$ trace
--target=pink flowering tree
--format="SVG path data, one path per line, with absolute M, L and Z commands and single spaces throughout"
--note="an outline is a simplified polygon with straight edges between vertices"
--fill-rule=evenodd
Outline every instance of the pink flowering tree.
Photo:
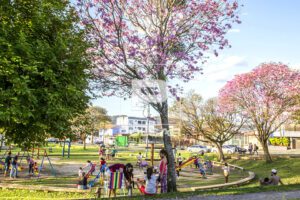
M 298 102 L 296 97 L 300 92 L 300 75 L 299 71 L 294 71 L 290 69 L 286 65 L 279 63 L 266 63 L 260 65 L 251 72 L 239 75 L 225 85 L 220 91 L 219 98 L 223 105 L 222 109 L 227 110 L 235 110 L 240 112 L 250 120 L 249 126 L 256 131 L 256 136 L 263 148 L 265 159 L 268 163 L 272 161 L 268 148 L 268 138 L 273 133 L 283 124 L 289 119 L 294 110 L 298 108 Z
M 225 35 L 234 23 L 240 23 L 237 13 L 238 3 L 230 0 L 135 0 L 77 0 L 77 9 L 83 26 L 87 31 L 87 40 L 93 44 L 90 50 L 95 67 L 93 72 L 97 80 L 96 85 L 105 96 L 116 95 L 126 97 L 132 95 L 132 82 L 138 80 L 156 80 L 164 82 L 168 85 L 167 89 L 175 98 L 180 87 L 174 87 L 170 85 L 172 79 L 180 80 L 186 82 L 193 78 L 195 74 L 202 72 L 201 64 L 207 60 L 206 52 L 210 51 L 217 55 L 219 50 L 229 46 Z M 164 142 L 165 148 L 168 153 L 168 192 L 176 191 L 176 181 L 174 160 L 169 132 L 168 117 L 168 100 L 150 102 L 151 106 L 159 112 L 164 132 Z M 159 87 L 159 91 L 148 86 L 145 91 L 153 95 L 166 90 Z

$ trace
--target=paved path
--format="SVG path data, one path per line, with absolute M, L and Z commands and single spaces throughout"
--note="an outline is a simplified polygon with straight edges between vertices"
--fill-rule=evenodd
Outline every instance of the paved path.
M 240 195 L 234 195 L 214 196 L 207 196 L 199 195 L 190 197 L 182 198 L 176 198 L 176 199 L 177 200 L 279 200 L 296 199 L 300 199 L 300 189 L 299 191 L 279 192 L 268 192 L 256 193 L 252 193 Z M 175 199 L 166 199 L 167 200 L 175 200 Z

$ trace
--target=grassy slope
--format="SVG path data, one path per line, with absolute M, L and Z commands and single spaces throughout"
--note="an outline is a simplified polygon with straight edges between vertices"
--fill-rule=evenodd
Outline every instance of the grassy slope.
M 294 158 L 290 159 L 284 158 L 277 158 L 272 164 L 267 164 L 263 161 L 259 160 L 254 161 L 252 160 L 228 160 L 229 163 L 241 166 L 248 170 L 253 171 L 257 174 L 257 177 L 264 178 L 270 174 L 270 170 L 273 168 L 277 169 L 283 181 L 286 185 L 278 187 L 260 187 L 258 184 L 258 178 L 252 183 L 238 188 L 232 188 L 214 191 L 200 191 L 184 193 L 178 193 L 163 195 L 159 195 L 156 197 L 167 197 L 186 196 L 198 194 L 216 194 L 220 195 L 227 194 L 237 194 L 253 192 L 272 191 L 276 190 L 280 191 L 295 190 L 300 188 L 300 173 L 299 169 L 300 165 L 300 158 Z M 20 197 L 27 197 L 31 199 L 38 199 L 53 198 L 57 199 L 78 198 L 84 198 L 93 196 L 92 194 L 82 195 L 82 194 L 54 193 L 37 192 L 18 190 L 1 190 L 0 195 L 0 199 L 9 198 L 13 198 L 20 199 Z M 73 145 L 71 151 L 73 156 L 69 159 L 62 159 L 57 163 L 65 163 L 69 161 L 83 163 L 88 159 L 94 160 L 98 160 L 97 151 L 97 147 L 90 147 L 86 150 L 82 150 L 82 147 Z M 121 162 L 130 162 L 134 163 L 136 159 L 137 150 L 129 153 L 124 150 L 126 149 L 120 149 L 119 154 Z M 54 150 L 53 154 L 61 153 L 61 147 L 52 145 Z M 57 180 L 57 184 L 63 184 L 66 180 L 65 178 L 61 180 Z M 190 153 L 182 152 L 183 157 L 189 157 Z M 54 180 L 45 180 L 45 185 Z M 215 183 L 219 183 L 220 179 L 212 182 L 209 184 Z M 30 182 L 24 181 L 26 185 Z

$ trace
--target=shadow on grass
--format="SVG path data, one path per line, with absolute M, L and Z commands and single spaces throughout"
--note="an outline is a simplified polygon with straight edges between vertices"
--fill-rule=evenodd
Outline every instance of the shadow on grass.
M 182 198 L 199 195 L 207 196 L 208 195 L 237 195 L 250 193 L 269 192 L 279 192 L 292 191 L 299 190 L 300 186 L 300 184 L 291 184 L 293 185 L 273 186 L 268 186 L 260 187 L 260 186 L 244 188 L 239 187 L 233 188 L 222 189 L 205 191 L 185 192 L 179 192 L 164 194 L 159 194 L 155 196 L 155 199 L 170 199 L 174 198 L 174 199 L 178 198 Z M 137 200 L 142 198 L 145 199 L 153 199 L 153 196 L 138 196 L 130 198 L 131 199 Z M 117 199 L 123 200 L 128 199 L 128 197 L 118 197 Z

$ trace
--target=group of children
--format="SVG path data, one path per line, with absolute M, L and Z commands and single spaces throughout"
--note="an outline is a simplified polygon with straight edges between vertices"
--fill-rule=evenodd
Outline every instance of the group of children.
M 161 193 L 167 192 L 167 153 L 165 150 L 161 150 L 160 153 L 161 160 L 158 168 L 157 175 L 153 167 L 147 167 L 145 179 L 137 179 L 136 183 L 140 192 L 146 195 L 153 195 L 157 193 L 158 184 L 160 184 L 161 189 Z M 116 175 L 113 173 L 122 173 L 124 178 L 124 185 L 128 192 L 128 196 L 132 196 L 132 190 L 135 186 L 134 182 L 133 167 L 132 163 L 127 163 L 126 165 L 119 163 L 114 164 L 108 167 L 106 162 L 103 156 L 100 160 L 100 171 L 98 175 L 102 176 L 104 178 L 107 171 L 110 175 L 109 179 L 111 182 L 115 180 L 112 176 Z M 87 165 L 79 168 L 78 175 L 80 180 L 78 185 L 80 189 L 88 189 L 88 179 L 91 174 L 95 171 L 96 167 L 97 166 L 90 161 L 87 161 Z M 108 183 L 109 194 L 109 198 L 112 194 L 116 197 L 116 189 L 113 183 Z M 138 161 L 137 161 L 140 165 L 142 162 L 142 156 L 139 152 Z M 88 169 L 86 173 L 83 170 L 87 168 Z
M 199 158 L 195 156 L 193 157 L 194 161 L 193 163 L 196 169 L 199 169 L 200 175 L 203 178 L 207 178 L 206 175 L 207 174 L 213 174 L 213 165 L 211 161 L 210 160 L 206 160 L 203 164 L 201 163 L 200 158 Z M 177 177 L 181 176 L 180 175 L 181 168 L 179 167 L 182 165 L 183 161 L 183 159 L 180 153 L 179 153 L 177 158 L 178 168 L 176 171 L 177 173 Z
M 202 164 L 199 158 L 197 157 L 196 156 L 194 162 L 195 168 L 198 168 L 201 176 L 204 178 L 206 178 L 206 174 L 210 174 L 214 173 L 212 171 L 213 165 L 211 161 L 209 160 L 207 160 Z
M 109 152 L 107 151 L 110 151 L 103 146 L 100 146 L 99 149 L 99 157 L 105 157 L 107 161 L 108 160 L 111 159 L 113 160 L 115 158 L 117 151 L 114 146 L 109 154 Z
M 5 164 L 4 173 L 4 177 L 6 177 L 8 173 L 10 174 L 10 178 L 17 178 L 18 174 L 18 169 L 20 164 L 19 161 L 19 154 L 18 154 L 13 157 L 12 158 L 11 152 L 8 152 L 8 154 L 5 159 L 4 166 Z M 29 169 L 28 172 L 29 176 L 33 175 L 35 174 L 33 173 L 38 171 L 37 161 L 36 163 L 29 155 L 26 160 L 27 160 L 28 165 Z

